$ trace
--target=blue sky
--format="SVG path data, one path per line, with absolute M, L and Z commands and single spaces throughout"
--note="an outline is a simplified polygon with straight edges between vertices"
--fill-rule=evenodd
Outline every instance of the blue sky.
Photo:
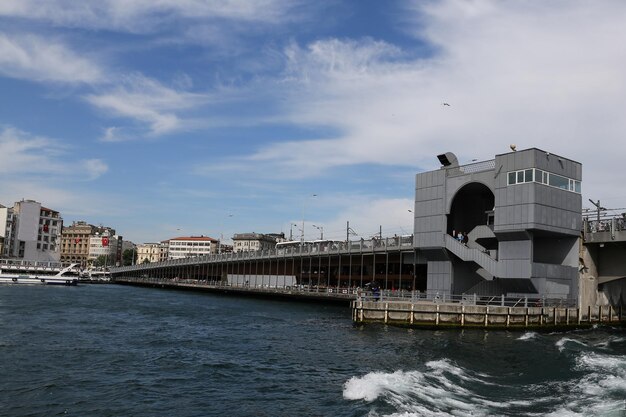
M 462 163 L 507 152 L 512 142 L 520 149 L 537 147 L 583 162 L 583 199 L 600 199 L 606 208 L 626 208 L 624 179 L 626 84 L 626 3 L 619 1 L 461 1 L 139 0 L 1 0 L 0 5 L 0 203 L 7 205 L 26 197 L 61 211 L 67 225 L 76 219 L 115 227 L 124 237 L 137 243 L 193 234 L 228 238 L 239 232 L 290 232 L 299 237 L 303 217 L 306 239 L 320 236 L 313 224 L 324 227 L 325 238 L 345 238 L 346 220 L 361 237 L 371 237 L 382 227 L 384 235 L 411 233 L 415 173 L 438 168 L 437 154 L 452 150 Z

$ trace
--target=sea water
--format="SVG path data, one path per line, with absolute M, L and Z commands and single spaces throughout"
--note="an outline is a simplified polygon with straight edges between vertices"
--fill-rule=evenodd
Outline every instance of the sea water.
M 512 332 L 473 330 L 415 330 L 378 325 L 353 327 L 348 307 L 242 298 L 212 294 L 107 285 L 83 285 L 76 287 L 0 286 L 0 416 L 137 416 L 591 416 L 626 416 L 626 330 L 607 328 L 561 333 Z

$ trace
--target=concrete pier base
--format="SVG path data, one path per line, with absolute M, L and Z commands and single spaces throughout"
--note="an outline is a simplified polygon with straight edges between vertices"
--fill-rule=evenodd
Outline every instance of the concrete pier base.
M 356 300 L 351 303 L 352 317 L 355 324 L 368 323 L 383 323 L 403 326 L 429 328 L 458 327 L 466 327 L 500 329 L 540 329 L 551 330 L 569 328 L 584 328 L 599 324 L 606 325 L 626 325 L 626 318 L 621 309 L 617 310 L 611 307 L 602 307 L 585 309 L 561 307 L 512 307 L 488 305 L 471 305 L 424 302 L 396 301 L 376 301 Z

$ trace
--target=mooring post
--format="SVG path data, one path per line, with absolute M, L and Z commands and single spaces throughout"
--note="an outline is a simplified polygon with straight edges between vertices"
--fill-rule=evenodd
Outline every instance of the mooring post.
M 489 310 L 489 306 L 486 306 L 486 309 L 484 321 L 484 326 L 487 327 L 488 325 L 488 318 Z
M 529 309 L 526 305 L 525 314 L 525 327 L 528 327 L 529 315 Z

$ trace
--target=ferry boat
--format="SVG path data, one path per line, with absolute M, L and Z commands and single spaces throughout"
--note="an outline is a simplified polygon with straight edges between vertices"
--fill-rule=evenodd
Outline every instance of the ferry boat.
M 78 276 L 69 275 L 77 264 L 73 264 L 63 269 L 55 275 L 35 274 L 9 274 L 3 273 L 0 269 L 0 284 L 8 284 L 15 285 L 13 284 L 30 285 L 59 285 L 74 286 L 78 284 Z

